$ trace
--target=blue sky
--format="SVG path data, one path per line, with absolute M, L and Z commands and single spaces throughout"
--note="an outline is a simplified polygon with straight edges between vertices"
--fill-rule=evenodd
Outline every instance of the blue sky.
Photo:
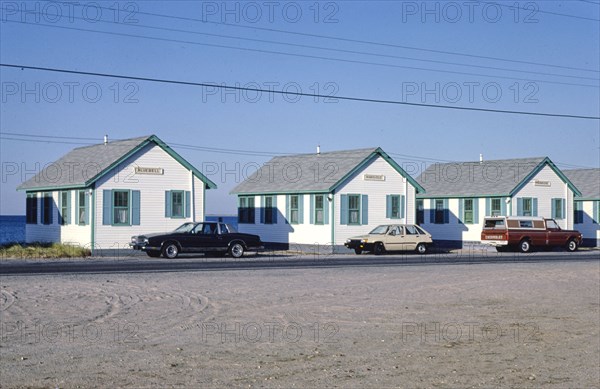
M 266 89 L 273 89 L 429 104 L 600 117 L 599 59 L 600 1 L 469 2 L 353 1 L 194 2 L 190 1 L 78 2 L 79 6 L 41 1 L 2 1 L 0 60 L 4 63 Z M 100 142 L 104 133 L 113 139 L 155 134 L 168 143 L 241 151 L 215 151 L 172 146 L 197 168 L 220 168 L 209 176 L 220 188 L 208 194 L 207 213 L 234 213 L 235 198 L 228 193 L 252 166 L 266 162 L 271 154 L 313 152 L 319 143 L 323 151 L 380 146 L 400 163 L 421 166 L 438 161 L 473 161 L 482 153 L 486 159 L 548 156 L 562 168 L 600 167 L 600 121 L 592 120 L 451 110 L 315 98 L 228 91 L 218 89 L 4 68 L 0 68 L 2 95 L 0 115 L 2 176 L 0 214 L 24 214 L 24 194 L 14 188 L 38 166 L 54 161 L 74 147 L 75 143 Z M 222 179 L 221 169 L 231 172 Z

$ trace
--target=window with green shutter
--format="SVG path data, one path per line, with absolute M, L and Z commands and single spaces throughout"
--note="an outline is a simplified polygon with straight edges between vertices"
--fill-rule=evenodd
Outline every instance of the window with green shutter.
M 326 196 L 320 195 L 316 195 L 315 198 L 315 211 L 314 209 L 315 214 L 314 216 L 315 224 L 320 225 L 324 224 L 324 206 L 325 202 L 324 197 Z
M 492 199 L 491 200 L 491 216 L 501 216 L 502 214 L 502 199 L 498 198 L 494 198 Z
M 532 216 L 532 198 L 523 198 L 523 202 L 522 214 L 521 216 Z
M 424 222 L 425 216 L 424 218 L 425 212 L 424 207 L 424 203 L 423 199 L 419 199 L 417 200 L 416 201 L 416 222 L 419 226 L 420 225 L 424 224 Z
M 129 190 L 113 190 L 113 225 L 130 225 L 130 205 Z
M 60 225 L 66 225 L 70 224 L 70 191 L 62 191 L 59 196 L 60 200 Z
M 555 219 L 564 219 L 564 199 L 560 198 L 555 198 L 553 199 L 552 200 L 552 217 Z
M 50 193 L 45 193 L 42 199 L 42 224 L 47 225 L 49 225 L 53 223 L 52 217 L 53 215 L 53 203 L 52 194 Z
M 435 216 L 434 223 L 437 224 L 444 224 L 444 214 L 445 210 L 444 205 L 444 201 L 440 199 L 436 199 L 435 202 Z
M 583 203 L 580 201 L 575 201 L 574 204 L 574 224 L 582 224 L 583 222 L 584 217 L 583 208 Z
M 88 225 L 88 198 L 87 194 L 85 190 L 81 190 L 77 192 L 77 212 L 76 217 L 77 215 L 76 223 L 79 225 Z
M 290 206 L 289 215 L 290 220 L 288 221 L 292 224 L 298 224 L 299 222 L 299 196 L 297 195 L 290 195 L 289 202 Z
M 348 224 L 353 225 L 360 225 L 360 211 L 361 195 L 348 195 Z
M 172 212 L 171 217 L 174 218 L 184 218 L 184 191 L 171 191 L 171 208 Z
M 241 196 L 239 197 L 238 216 L 238 223 L 243 224 L 255 224 L 255 197 Z
M 473 199 L 464 199 L 463 220 L 465 224 L 473 224 L 474 220 L 474 210 Z

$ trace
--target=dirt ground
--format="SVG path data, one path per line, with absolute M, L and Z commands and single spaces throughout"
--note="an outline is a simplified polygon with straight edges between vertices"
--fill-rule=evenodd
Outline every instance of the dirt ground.
M 600 263 L 596 261 L 551 262 L 448 265 L 375 266 L 290 269 L 207 271 L 184 273 L 156 273 L 28 276 L 2 276 L 0 283 L 0 388 L 25 387 L 369 387 L 501 387 L 588 388 L 600 386 Z

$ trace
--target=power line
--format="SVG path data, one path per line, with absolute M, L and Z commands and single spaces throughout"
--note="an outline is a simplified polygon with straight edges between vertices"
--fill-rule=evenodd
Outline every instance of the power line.
M 600 70 L 582 68 L 535 62 L 509 59 L 498 57 L 477 55 L 468 53 L 464 53 L 424 48 L 365 40 L 361 40 L 341 37 L 316 34 L 283 30 L 278 29 L 227 23 L 199 19 L 195 18 L 138 11 L 135 14 L 171 19 L 213 24 L 245 29 L 251 29 L 260 31 L 275 32 L 284 34 L 308 37 L 312 37 L 340 41 L 357 43 L 385 47 L 391 47 L 426 52 L 467 57 L 501 61 L 558 68 L 600 73 Z M 103 9 L 110 10 L 112 9 L 98 6 L 97 7 Z M 80 4 L 75 4 L 75 6 L 83 6 Z
M 571 75 L 514 69 L 499 67 L 469 64 L 445 61 L 410 57 L 352 50 L 310 45 L 251 38 L 211 33 L 148 25 L 134 24 L 126 24 L 126 26 L 156 30 L 182 33 L 238 40 L 287 46 L 321 50 L 325 50 L 329 52 L 338 52 L 342 53 L 364 55 L 377 57 L 398 59 L 421 62 L 486 69 L 531 74 L 542 76 L 561 77 L 586 80 L 598 81 L 598 78 L 575 76 Z M 98 20 L 98 23 L 113 24 L 113 21 L 102 20 Z M 84 18 L 70 15 L 70 19 L 87 20 Z M 421 70 L 445 72 L 444 70 L 430 69 L 418 69 Z M 143 36 L 135 36 L 147 39 L 153 39 L 153 37 Z M 103 31 L 93 30 L 91 32 L 104 33 Z M 33 23 L 22 22 L 25 24 L 35 24 Z M 42 25 L 44 26 L 53 27 L 53 25 Z
M 492 75 L 426 68 L 364 61 L 319 56 L 315 55 L 299 54 L 269 50 L 258 49 L 214 44 L 183 40 L 154 37 L 149 36 L 115 32 L 94 30 L 72 27 L 32 23 L 24 22 L 8 21 L 9 22 L 32 25 L 42 27 L 54 28 L 87 32 L 109 35 L 169 42 L 180 43 L 237 50 L 262 53 L 314 59 L 348 63 L 406 69 L 421 71 L 439 72 L 443 73 L 484 77 L 492 78 L 544 83 L 593 88 L 598 88 L 597 85 L 582 84 L 526 78 Z
M 600 22 L 600 19 L 591 18 L 582 16 L 566 14 L 549 11 L 546 11 L 538 9 L 525 8 L 513 5 L 508 5 L 499 3 L 482 2 L 485 4 L 489 4 L 507 8 L 516 8 L 521 10 L 538 12 L 540 13 L 572 18 L 583 20 L 587 20 L 591 21 Z
M 330 96 L 300 92 L 291 92 L 276 90 L 210 84 L 187 81 L 182 81 L 132 76 L 103 73 L 79 71 L 62 69 L 12 64 L 8 64 L 0 63 L 0 67 L 16 68 L 61 73 L 123 79 L 180 85 L 195 86 L 265 93 L 273 93 L 288 96 L 298 96 L 324 98 L 334 98 L 339 100 L 385 104 L 400 105 L 432 108 L 495 113 L 535 116 L 571 118 L 589 120 L 600 120 L 600 116 L 590 116 L 536 112 L 504 110 L 466 107 L 405 102 L 401 101 L 345 96 Z

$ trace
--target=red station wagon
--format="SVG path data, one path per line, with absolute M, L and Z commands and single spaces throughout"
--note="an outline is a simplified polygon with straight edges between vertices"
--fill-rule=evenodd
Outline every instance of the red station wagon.
M 571 252 L 576 251 L 582 240 L 582 235 L 579 231 L 573 230 L 565 230 L 561 229 L 554 219 L 547 219 L 539 217 L 486 217 L 484 221 L 484 226 L 481 236 L 482 243 L 493 246 L 500 252 L 507 251 L 511 249 L 517 249 L 524 253 L 529 251 L 534 247 L 564 247 Z

